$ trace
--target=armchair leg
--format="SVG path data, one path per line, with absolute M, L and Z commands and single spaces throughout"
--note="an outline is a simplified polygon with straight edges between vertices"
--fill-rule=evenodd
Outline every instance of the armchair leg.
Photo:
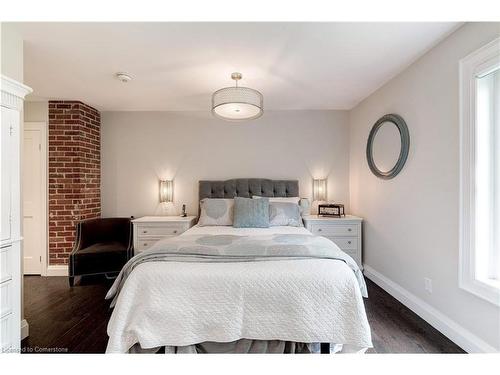
M 70 276 L 69 279 L 69 286 L 72 287 L 74 286 L 74 276 Z

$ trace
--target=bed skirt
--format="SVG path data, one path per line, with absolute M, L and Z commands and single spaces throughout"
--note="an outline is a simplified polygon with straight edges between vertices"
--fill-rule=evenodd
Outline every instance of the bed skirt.
M 129 353 L 154 353 L 163 352 L 164 347 L 165 354 L 230 354 L 228 353 L 241 354 L 251 353 L 258 354 L 270 353 L 279 354 L 303 354 L 320 353 L 320 343 L 300 343 L 288 341 L 272 340 L 259 340 L 241 339 L 236 341 L 223 343 L 215 342 L 205 342 L 197 344 L 185 346 L 169 346 L 146 349 L 141 348 L 139 344 L 135 344 L 129 351 Z
M 129 349 L 128 353 L 139 354 L 152 354 L 156 353 L 175 354 L 268 354 L 318 354 L 322 352 L 321 343 L 305 343 L 275 340 L 259 340 L 241 339 L 236 341 L 223 343 L 215 342 L 205 342 L 197 344 L 185 346 L 168 346 L 145 349 L 141 348 L 138 343 Z M 329 353 L 364 353 L 367 348 L 352 348 L 348 345 L 336 344 L 329 344 Z

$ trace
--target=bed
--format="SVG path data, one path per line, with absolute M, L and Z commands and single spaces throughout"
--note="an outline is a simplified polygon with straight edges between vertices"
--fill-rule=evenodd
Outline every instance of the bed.
M 319 352 L 319 343 L 329 343 L 332 351 L 361 352 L 372 346 L 370 330 L 363 303 L 366 290 L 361 272 L 354 261 L 329 240 L 314 236 L 303 227 L 280 226 L 267 228 L 234 228 L 230 226 L 195 226 L 178 237 L 161 241 L 148 251 L 131 259 L 115 281 L 107 296 L 112 299 L 113 312 L 108 325 L 108 353 L 156 352 L 162 348 L 168 353 L 310 353 Z M 200 181 L 199 199 L 263 196 L 270 197 L 299 197 L 297 180 L 236 179 L 227 181 Z

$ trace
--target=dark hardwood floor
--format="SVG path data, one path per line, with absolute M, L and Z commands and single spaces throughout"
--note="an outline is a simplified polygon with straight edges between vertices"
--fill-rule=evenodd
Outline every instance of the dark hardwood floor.
M 104 353 L 107 342 L 106 326 L 110 316 L 109 302 L 103 299 L 111 283 L 105 279 L 97 278 L 84 279 L 73 288 L 69 287 L 67 277 L 48 277 L 26 276 L 24 280 L 24 290 L 25 316 L 29 324 L 30 336 L 22 342 L 23 352 L 28 353 L 52 352 L 63 353 Z M 464 353 L 460 348 L 372 282 L 367 280 L 369 296 L 365 301 L 366 309 L 371 328 L 374 348 L 370 349 L 368 353 Z

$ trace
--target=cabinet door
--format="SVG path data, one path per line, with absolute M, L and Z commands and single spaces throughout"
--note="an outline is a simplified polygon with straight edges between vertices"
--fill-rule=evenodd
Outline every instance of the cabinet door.
M 11 182 L 13 165 L 12 164 L 12 145 L 11 128 L 13 125 L 12 121 L 15 119 L 16 111 L 5 107 L 1 107 L 1 122 L 0 145 L 1 149 L 0 153 L 1 173 L 1 203 L 0 210 L 1 214 L 0 221 L 0 241 L 8 241 L 11 237 L 11 221 L 10 217 L 11 213 Z

